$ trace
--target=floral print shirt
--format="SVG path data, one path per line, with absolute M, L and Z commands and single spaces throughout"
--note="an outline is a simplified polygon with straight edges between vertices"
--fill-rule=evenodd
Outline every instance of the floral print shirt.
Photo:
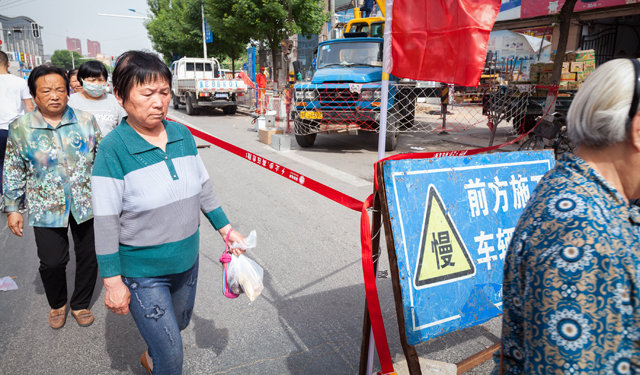
M 578 157 L 565 154 L 556 167 L 540 181 L 520 219 L 505 259 L 503 292 L 502 365 L 504 374 L 640 374 L 640 264 L 640 212 L 638 207 L 632 206 L 599 174 Z M 500 374 L 500 351 L 495 356 L 496 365 L 493 374 Z
M 60 123 L 55 127 L 47 124 L 38 108 L 24 115 L 10 124 L 4 164 L 4 173 L 3 184 L 5 211 L 10 212 L 17 211 L 22 197 L 26 192 L 30 226 L 49 227 L 68 227 L 70 212 L 77 222 L 81 223 L 92 219 L 91 176 L 95 154 L 102 136 L 95 118 L 89 113 L 67 107 Z

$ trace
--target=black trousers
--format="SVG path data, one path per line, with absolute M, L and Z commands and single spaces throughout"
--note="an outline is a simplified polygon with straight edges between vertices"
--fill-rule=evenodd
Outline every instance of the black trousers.
M 39 270 L 49 304 L 51 308 L 56 309 L 63 307 L 67 302 L 67 289 L 66 266 L 69 261 L 69 247 L 68 228 L 56 228 L 34 227 L 35 238 L 40 265 Z M 90 303 L 97 279 L 98 269 L 95 250 L 93 219 L 81 224 L 77 223 L 70 213 L 69 224 L 73 237 L 76 262 L 75 287 L 70 302 L 71 310 L 79 310 L 88 308 Z

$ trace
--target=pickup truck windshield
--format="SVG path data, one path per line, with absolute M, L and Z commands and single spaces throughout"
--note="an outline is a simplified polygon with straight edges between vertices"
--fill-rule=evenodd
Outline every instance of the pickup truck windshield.
M 318 69 L 331 66 L 346 66 L 361 65 L 378 67 L 382 66 L 383 43 L 379 42 L 365 42 L 363 43 L 349 42 L 344 43 L 333 43 L 321 46 L 319 51 L 318 62 Z

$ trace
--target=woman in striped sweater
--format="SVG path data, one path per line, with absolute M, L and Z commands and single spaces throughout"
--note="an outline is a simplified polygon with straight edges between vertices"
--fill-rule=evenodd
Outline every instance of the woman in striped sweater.
M 119 315 L 131 312 L 138 328 L 148 347 L 141 357 L 142 364 L 153 374 L 182 374 L 183 353 L 180 332 L 189 324 L 194 304 L 198 267 L 200 211 L 223 237 L 229 236 L 229 240 L 244 244 L 244 238 L 233 230 L 214 192 L 205 167 L 197 152 L 194 138 L 184 126 L 165 120 L 170 100 L 171 71 L 155 54 L 137 51 L 129 51 L 122 55 L 113 74 L 114 94 L 129 115 L 102 141 L 93 169 L 92 186 L 97 257 L 100 272 L 106 288 L 105 307 Z M 233 253 L 238 254 L 243 250 L 235 249 Z

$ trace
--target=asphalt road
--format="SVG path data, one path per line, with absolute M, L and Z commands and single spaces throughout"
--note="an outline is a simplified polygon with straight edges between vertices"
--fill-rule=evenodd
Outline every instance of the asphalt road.
M 221 149 L 212 146 L 199 149 L 222 204 L 235 229 L 246 235 L 255 228 L 259 246 L 248 254 L 265 270 L 265 291 L 252 305 L 244 295 L 235 300 L 226 299 L 220 292 L 220 266 L 218 259 L 224 247 L 222 239 L 203 217 L 201 231 L 200 274 L 194 314 L 190 326 L 182 333 L 185 355 L 184 374 L 354 374 L 358 372 L 365 291 L 363 286 L 359 236 L 359 214 Z M 6 226 L 6 215 L 1 216 L 0 276 L 15 276 L 19 290 L 0 293 L 0 374 L 146 374 L 138 359 L 146 346 L 130 316 L 116 316 L 103 307 L 104 293 L 102 281 L 98 280 L 91 308 L 97 318 L 92 326 L 81 329 L 70 315 L 63 329 L 53 331 L 47 323 L 48 307 L 40 277 L 32 228 L 26 227 L 24 239 L 13 236 Z M 233 144 L 321 182 L 362 201 L 372 192 L 373 164 L 377 158 L 377 136 L 369 133 L 353 136 L 319 136 L 313 149 L 300 150 L 294 141 L 290 152 L 279 152 L 259 142 L 248 117 L 240 114 L 226 116 L 220 111 L 208 110 L 196 117 L 187 116 L 183 110 L 169 112 L 177 120 L 187 122 Z M 455 363 L 498 342 L 500 329 L 498 318 L 483 325 L 449 334 L 417 346 L 420 357 Z M 398 332 L 390 278 L 378 278 L 378 287 L 392 355 L 398 361 L 403 359 Z M 398 152 L 410 152 L 413 145 L 435 150 L 461 149 L 458 145 L 420 134 L 401 136 Z M 488 375 L 493 365 L 488 362 L 468 373 Z M 72 254 L 67 276 L 72 289 L 75 268 Z M 384 248 L 378 270 L 389 270 L 386 252 Z

